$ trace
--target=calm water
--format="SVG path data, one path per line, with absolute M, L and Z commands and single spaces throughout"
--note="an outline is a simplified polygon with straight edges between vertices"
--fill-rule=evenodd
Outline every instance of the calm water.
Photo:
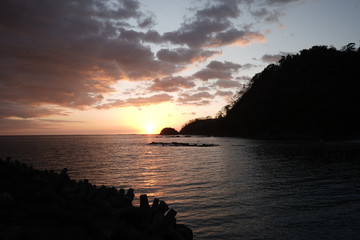
M 0 158 L 12 157 L 12 159 L 28 163 L 39 169 L 47 169 L 60 170 L 65 167 L 69 169 L 71 177 L 78 180 L 86 178 L 96 185 L 114 186 L 118 188 L 134 188 L 137 197 L 144 193 L 148 194 L 151 202 L 154 196 L 164 200 L 178 212 L 177 218 L 179 223 L 185 223 L 193 229 L 196 239 L 360 239 L 360 141 L 329 142 L 309 141 L 272 142 L 230 138 L 196 137 L 181 137 L 175 138 L 140 135 L 108 135 L 106 136 L 32 136 L 0 137 Z M 160 142 L 178 142 L 204 144 L 220 144 L 214 147 L 184 147 L 147 145 L 153 141 Z M 138 198 L 133 202 L 138 204 Z

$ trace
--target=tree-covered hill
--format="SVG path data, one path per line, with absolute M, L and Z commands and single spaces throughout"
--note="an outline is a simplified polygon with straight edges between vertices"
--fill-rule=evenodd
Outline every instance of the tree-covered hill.
M 185 134 L 197 134 L 267 138 L 360 138 L 360 48 L 356 50 L 352 42 L 340 50 L 323 46 L 315 46 L 307 50 L 303 50 L 298 54 L 285 56 L 276 64 L 271 64 L 262 71 L 254 76 L 246 92 L 242 94 L 234 102 L 224 107 L 218 118 L 195 120 L 184 126 L 180 133 Z

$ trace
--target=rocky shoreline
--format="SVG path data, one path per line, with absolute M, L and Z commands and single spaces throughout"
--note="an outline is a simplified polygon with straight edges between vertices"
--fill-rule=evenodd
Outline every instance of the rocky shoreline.
M 139 207 L 133 206 L 134 190 L 130 188 L 126 191 L 122 189 L 111 188 L 103 186 L 99 187 L 89 183 L 87 179 L 78 181 L 71 180 L 67 173 L 67 169 L 63 169 L 61 173 L 56 173 L 52 171 L 39 171 L 23 163 L 9 159 L 0 160 L 0 239 L 6 240 L 15 239 L 65 239 L 69 240 L 92 239 L 100 240 L 105 239 L 113 240 L 121 239 L 188 240 L 193 239 L 193 234 L 191 229 L 184 225 L 176 223 L 176 211 L 169 208 L 165 202 L 155 198 L 151 206 L 146 195 L 141 195 Z

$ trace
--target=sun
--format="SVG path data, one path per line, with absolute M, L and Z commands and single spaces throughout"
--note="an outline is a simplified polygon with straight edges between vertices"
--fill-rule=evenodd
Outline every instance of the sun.
M 147 134 L 153 134 L 155 127 L 153 123 L 146 123 L 145 128 Z

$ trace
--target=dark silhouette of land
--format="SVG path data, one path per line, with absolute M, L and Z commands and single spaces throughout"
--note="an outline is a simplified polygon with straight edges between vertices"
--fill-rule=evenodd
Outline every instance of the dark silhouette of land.
M 173 128 L 167 127 L 168 128 L 163 128 L 160 133 L 160 135 L 178 135 L 179 133 L 178 131 Z
M 4 161 L 0 159 L 0 239 L 4 240 L 17 239 L 67 239 L 88 239 L 92 240 L 131 239 L 153 239 L 176 240 L 180 239 L 189 240 L 193 239 L 192 231 L 187 227 L 181 224 L 177 224 L 175 218 L 176 212 L 168 207 L 166 203 L 155 198 L 150 207 L 146 194 L 140 196 L 140 207 L 133 206 L 134 192 L 132 188 L 128 190 L 112 188 L 103 186 L 99 187 L 93 185 L 86 180 L 76 181 L 70 179 L 65 168 L 60 174 L 50 171 L 40 171 L 19 162 L 8 159 Z
M 277 64 L 270 64 L 261 72 L 254 76 L 245 92 L 239 93 L 235 101 L 223 108 L 214 119 L 196 119 L 188 123 L 181 129 L 180 134 L 194 134 L 224 136 L 235 136 L 255 138 L 314 138 L 318 139 L 345 138 L 360 138 L 360 116 L 359 112 L 360 100 L 360 48 L 356 50 L 353 42 L 339 50 L 325 46 L 315 46 L 309 49 L 302 50 L 299 54 L 283 56 Z

